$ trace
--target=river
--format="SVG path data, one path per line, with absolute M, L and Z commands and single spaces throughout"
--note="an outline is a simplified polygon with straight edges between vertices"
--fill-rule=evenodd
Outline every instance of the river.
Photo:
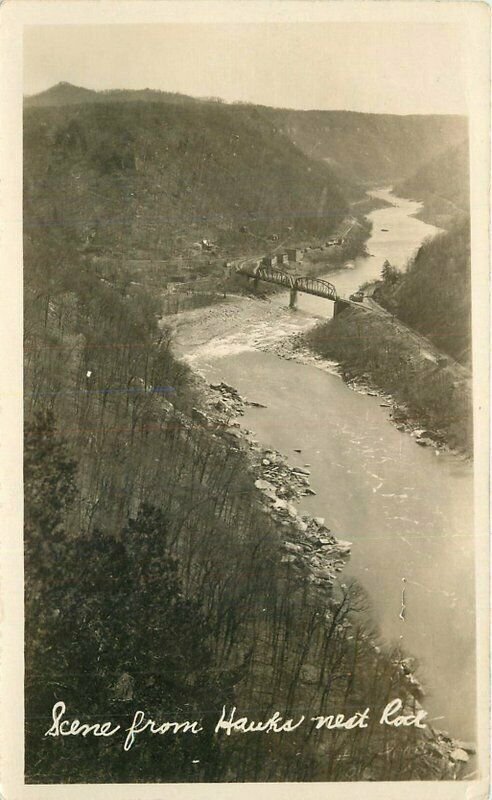
M 218 337 L 187 355 L 209 380 L 223 380 L 237 387 L 240 393 L 268 407 L 247 409 L 243 421 L 263 446 L 277 448 L 294 465 L 310 464 L 312 486 L 317 496 L 303 498 L 299 511 L 322 517 L 337 536 L 353 542 L 352 557 L 344 573 L 358 578 L 369 594 L 375 619 L 386 641 L 398 641 L 419 661 L 420 675 L 427 693 L 424 704 L 434 725 L 464 739 L 475 739 L 475 645 L 473 491 L 472 466 L 456 456 L 417 446 L 410 434 L 398 431 L 388 420 L 388 409 L 381 406 L 380 398 L 359 394 L 347 387 L 336 374 L 257 350 L 256 345 L 273 333 L 254 325 L 229 340 Z M 374 228 L 366 247 L 372 256 L 357 258 L 353 269 L 341 269 L 328 275 L 340 295 L 349 295 L 364 282 L 378 277 L 385 259 L 402 268 L 424 239 L 438 230 L 413 217 L 420 204 L 399 198 L 386 189 L 372 193 L 394 204 L 370 213 Z M 282 293 L 271 300 L 279 309 L 279 327 L 301 329 L 312 324 L 316 316 L 330 317 L 333 304 L 323 299 L 300 294 L 298 312 L 287 312 L 288 296 Z M 401 615 L 404 588 L 405 613 Z

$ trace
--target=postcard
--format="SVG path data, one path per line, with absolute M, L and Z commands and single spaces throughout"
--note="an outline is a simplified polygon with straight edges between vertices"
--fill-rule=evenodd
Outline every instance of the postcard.
M 2 5 L 1 239 L 4 258 L 2 421 L 2 796 L 6 798 L 126 798 L 280 796 L 481 798 L 488 796 L 489 704 L 488 631 L 488 372 L 490 160 L 490 8 L 477 2 L 201 2 L 26 2 Z

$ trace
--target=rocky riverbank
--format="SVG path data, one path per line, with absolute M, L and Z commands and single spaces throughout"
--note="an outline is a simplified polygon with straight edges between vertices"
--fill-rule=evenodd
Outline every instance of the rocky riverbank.
M 185 312 L 177 317 L 173 325 L 176 349 L 193 365 L 195 357 L 214 356 L 249 349 L 272 352 L 281 358 L 312 366 L 338 375 L 355 391 L 380 398 L 382 406 L 388 408 L 388 419 L 398 430 L 410 434 L 419 446 L 469 455 L 471 451 L 471 434 L 465 419 L 471 419 L 471 393 L 469 384 L 449 361 L 443 369 L 427 358 L 429 347 L 426 340 L 420 348 L 417 334 L 408 335 L 386 318 L 365 313 L 363 347 L 353 347 L 361 334 L 357 310 L 341 315 L 335 325 L 344 329 L 334 342 L 327 335 L 331 323 L 316 326 L 317 319 L 297 315 L 268 301 L 244 297 L 230 297 L 222 304 L 213 308 Z M 385 366 L 385 347 L 394 364 Z M 404 377 L 399 385 L 395 381 L 398 369 Z M 375 371 L 370 365 L 373 358 L 379 365 Z
M 184 357 L 190 364 L 205 351 L 207 355 L 214 355 L 241 349 L 252 349 L 262 342 L 271 338 L 278 339 L 303 327 L 313 326 L 315 320 L 311 319 L 300 320 L 285 309 L 273 304 L 270 299 L 262 299 L 249 296 L 230 295 L 219 304 L 213 307 L 189 310 L 172 317 L 165 317 L 165 324 L 172 332 L 174 349 L 177 355 Z
M 337 362 L 324 358 L 306 346 L 306 336 L 302 333 L 296 333 L 272 344 L 267 345 L 260 349 L 275 353 L 278 357 L 306 365 L 310 365 L 330 373 L 339 375 L 350 388 L 360 394 L 379 398 L 381 407 L 388 409 L 388 419 L 400 431 L 410 434 L 419 446 L 434 448 L 435 452 L 445 451 L 457 453 L 447 443 L 445 434 L 441 431 L 429 429 L 422 420 L 414 416 L 406 404 L 396 400 L 392 394 L 384 391 L 371 380 L 370 374 L 366 372 L 358 373 L 352 372 Z
M 240 420 L 248 406 L 266 407 L 252 398 L 241 396 L 237 389 L 224 381 L 209 383 L 197 375 L 197 381 L 200 387 L 201 403 L 191 412 L 194 424 L 202 425 L 227 442 L 229 447 L 240 449 L 246 454 L 252 489 L 252 498 L 276 524 L 280 539 L 279 558 L 286 571 L 309 585 L 319 598 L 320 610 L 330 608 L 333 600 L 345 586 L 340 580 L 351 551 L 351 543 L 337 538 L 327 526 L 323 518 L 299 514 L 296 506 L 301 497 L 315 493 L 310 486 L 310 465 L 302 460 L 302 446 L 294 449 L 299 463 L 293 467 L 279 451 L 260 447 L 253 431 L 241 426 Z M 428 724 L 424 736 L 434 753 L 445 760 L 452 776 L 458 777 L 465 766 L 470 767 L 470 758 L 476 750 L 474 744 L 460 741 Z M 393 665 L 398 669 L 400 685 L 411 699 L 411 708 L 419 710 L 425 702 L 425 690 L 416 674 L 415 662 L 410 656 L 395 653 Z M 302 358 L 301 336 L 293 342 L 284 340 L 276 345 L 286 358 Z M 307 688 L 319 677 L 315 665 L 304 665 L 298 680 Z M 367 645 L 377 658 L 384 657 L 380 641 L 369 636 Z M 348 630 L 352 625 L 348 618 L 344 623 Z M 358 391 L 366 391 L 362 386 L 353 387 Z M 305 356 L 312 359 L 313 355 L 309 353 Z
M 389 417 L 399 430 L 410 433 L 420 446 L 432 447 L 438 452 L 444 448 L 470 457 L 472 451 L 472 407 L 471 380 L 460 365 L 447 358 L 440 359 L 430 352 L 428 342 L 406 327 L 393 322 L 391 316 L 350 309 L 327 323 L 323 323 L 306 332 L 298 333 L 273 343 L 267 343 L 265 347 L 281 357 L 320 367 L 339 374 L 351 388 L 361 393 L 380 397 L 384 406 L 390 408 Z
M 308 463 L 291 466 L 283 455 L 275 450 L 261 448 L 254 436 L 254 432 L 241 426 L 236 418 L 243 415 L 246 406 L 264 407 L 261 403 L 242 397 L 235 388 L 225 383 L 209 384 L 202 381 L 202 407 L 193 409 L 193 417 L 196 422 L 218 432 L 229 441 L 230 446 L 240 448 L 247 453 L 252 482 L 256 491 L 257 498 L 263 509 L 278 525 L 281 536 L 282 563 L 291 565 L 316 588 L 330 591 L 350 555 L 351 543 L 336 538 L 326 525 L 323 518 L 298 514 L 296 504 L 302 496 L 317 494 L 310 486 L 310 472 Z M 302 449 L 297 449 L 297 455 L 302 456 Z

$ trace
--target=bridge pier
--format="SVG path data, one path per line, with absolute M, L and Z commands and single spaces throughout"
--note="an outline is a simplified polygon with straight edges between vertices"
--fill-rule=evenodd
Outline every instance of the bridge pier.
M 290 298 L 289 307 L 292 309 L 296 309 L 297 305 L 297 288 L 294 287 L 290 289 Z
M 334 311 L 333 316 L 335 317 L 342 312 L 347 309 L 350 308 L 350 304 L 340 298 L 337 298 L 334 304 Z

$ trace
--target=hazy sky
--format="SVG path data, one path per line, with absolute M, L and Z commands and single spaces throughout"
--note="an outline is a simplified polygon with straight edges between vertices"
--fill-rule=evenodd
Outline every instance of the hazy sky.
M 373 112 L 410 113 L 466 113 L 461 31 L 457 26 L 428 23 L 298 23 L 184 24 L 63 26 L 39 26 L 26 28 L 24 42 L 24 90 L 26 94 L 37 93 L 62 80 L 93 89 L 124 88 L 153 88 L 199 96 L 219 96 L 229 101 L 250 101 L 268 105 L 297 108 L 348 109 Z

